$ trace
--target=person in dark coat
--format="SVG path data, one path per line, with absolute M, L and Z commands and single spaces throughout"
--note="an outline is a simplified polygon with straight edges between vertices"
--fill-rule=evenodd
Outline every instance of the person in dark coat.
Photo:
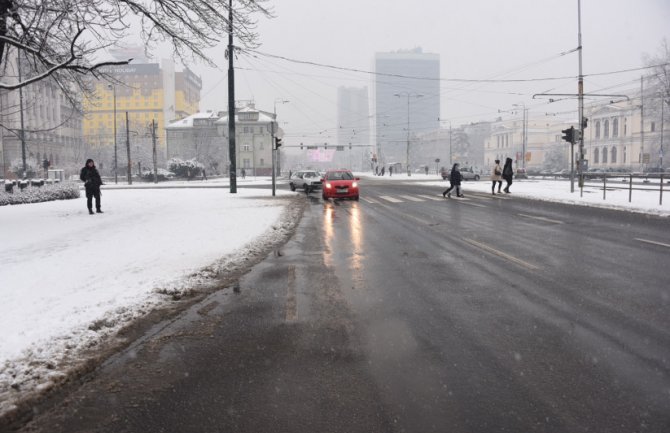
M 461 192 L 461 187 L 462 176 L 460 172 L 458 163 L 454 163 L 450 175 L 450 187 L 442 193 L 443 197 L 451 197 L 451 190 L 456 187 L 456 192 L 458 197 L 465 197 Z
M 505 162 L 502 173 L 502 177 L 506 182 L 506 186 L 503 191 L 506 193 L 510 193 L 509 187 L 511 186 L 513 180 L 513 176 L 514 172 L 513 171 L 512 164 L 513 160 L 508 157 Z
M 92 209 L 92 201 L 95 196 L 96 210 L 97 213 L 103 213 L 101 209 L 101 196 L 100 187 L 103 183 L 100 175 L 92 159 L 88 159 L 85 166 L 81 169 L 80 176 L 80 180 L 84 182 L 87 200 L 87 206 L 90 214 L 94 213 Z

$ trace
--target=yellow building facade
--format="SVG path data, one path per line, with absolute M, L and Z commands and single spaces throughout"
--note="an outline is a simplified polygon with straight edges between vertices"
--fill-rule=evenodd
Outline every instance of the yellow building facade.
M 127 137 L 138 153 L 141 150 L 146 153 L 146 147 L 151 145 L 151 135 L 152 121 L 156 121 L 156 140 L 159 153 L 165 153 L 165 126 L 170 122 L 197 112 L 199 108 L 202 83 L 200 78 L 187 68 L 182 72 L 175 72 L 173 62 L 164 60 L 161 64 L 155 63 L 123 65 L 105 68 L 104 72 L 113 76 L 118 82 L 110 83 L 101 80 L 95 84 L 96 99 L 87 101 L 84 105 L 84 119 L 82 123 L 84 139 L 92 148 L 114 146 L 114 127 L 116 122 L 116 141 L 118 150 L 125 149 Z

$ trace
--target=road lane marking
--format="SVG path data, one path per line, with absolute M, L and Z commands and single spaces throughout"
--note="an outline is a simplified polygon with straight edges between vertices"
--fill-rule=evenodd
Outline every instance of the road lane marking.
M 361 196 L 360 199 L 366 202 L 374 204 L 379 204 L 379 202 L 373 199 L 369 198 L 368 198 Z
M 418 202 L 422 202 L 424 201 L 423 199 L 412 196 L 404 195 L 399 195 L 400 197 L 410 201 Z
M 297 307 L 296 284 L 296 278 L 295 265 L 289 265 L 287 271 L 287 289 L 286 312 L 286 321 L 291 322 L 297 320 Z
M 436 196 L 422 195 L 418 195 L 418 197 L 419 197 L 430 200 L 439 201 L 444 201 L 444 200 L 443 196 L 442 198 Z
M 538 270 L 539 267 L 510 255 L 494 248 L 490 246 L 474 240 L 466 238 L 462 238 L 462 240 L 469 244 L 514 263 L 529 270 Z
M 381 196 L 379 197 L 387 201 L 394 203 L 399 203 L 403 202 L 403 201 L 390 196 Z
M 670 248 L 670 244 L 663 243 L 655 241 L 638 238 L 633 238 L 636 240 L 641 242 L 665 247 Z
M 519 213 L 518 215 L 525 218 L 533 219 L 541 221 L 548 222 L 556 224 L 562 224 L 565 222 L 561 221 L 552 219 L 544 217 L 539 216 L 535 216 L 524 214 Z

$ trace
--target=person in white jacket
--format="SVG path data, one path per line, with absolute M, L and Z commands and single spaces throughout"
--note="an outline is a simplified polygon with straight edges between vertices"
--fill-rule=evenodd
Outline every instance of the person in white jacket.
M 492 194 L 495 195 L 496 183 L 498 184 L 498 193 L 501 193 L 502 179 L 502 168 L 500 165 L 500 160 L 495 160 L 495 165 L 492 171 L 491 179 L 492 181 Z

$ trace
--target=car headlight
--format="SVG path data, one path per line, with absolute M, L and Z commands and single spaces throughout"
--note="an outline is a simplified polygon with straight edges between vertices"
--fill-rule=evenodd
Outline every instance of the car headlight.
M 352 185 L 353 189 L 354 188 L 358 187 L 358 183 L 357 182 L 353 182 Z
M 330 189 L 331 188 L 331 184 L 330 183 L 326 183 L 325 186 L 326 188 Z

